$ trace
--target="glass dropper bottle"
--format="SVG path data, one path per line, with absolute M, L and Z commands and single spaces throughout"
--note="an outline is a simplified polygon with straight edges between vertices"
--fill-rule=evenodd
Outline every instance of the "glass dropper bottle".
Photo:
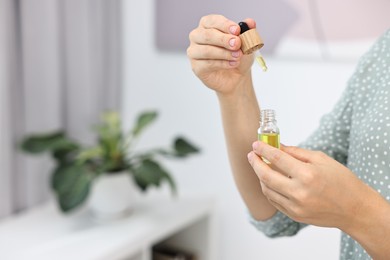
M 255 52 L 255 58 L 258 64 L 259 64 L 263 71 L 267 71 L 267 66 L 263 57 L 260 51 L 260 50 L 264 45 L 263 41 L 258 33 L 255 29 L 249 29 L 249 26 L 244 22 L 239 22 L 240 30 L 241 48 L 244 54 L 250 54 L 254 52 Z
M 279 149 L 280 147 L 280 131 L 277 125 L 276 116 L 276 114 L 274 110 L 270 109 L 263 109 L 265 110 L 261 110 L 260 117 L 260 126 L 258 130 L 258 139 L 274 147 Z
M 271 109 L 263 109 L 265 110 L 261 110 L 260 117 L 260 126 L 258 129 L 258 140 L 266 143 L 276 148 L 280 149 L 280 131 L 277 125 L 276 116 L 275 111 Z M 263 161 L 268 164 L 271 164 L 268 160 L 263 157 L 262 156 Z

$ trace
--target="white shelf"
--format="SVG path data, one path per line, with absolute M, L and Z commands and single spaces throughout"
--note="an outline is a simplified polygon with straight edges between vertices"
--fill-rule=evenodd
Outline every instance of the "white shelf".
M 214 206 L 212 201 L 208 199 L 145 199 L 138 202 L 134 212 L 126 218 L 120 220 L 103 223 L 97 223 L 92 220 L 88 212 L 84 210 L 72 215 L 66 216 L 59 212 L 54 203 L 49 203 L 0 222 L 0 259 L 37 259 L 41 260 L 50 259 L 70 259 L 95 260 L 118 259 L 147 260 L 151 259 L 151 248 L 155 245 L 161 243 L 169 243 L 180 248 L 193 251 L 200 260 L 216 259 L 214 250 L 215 244 Z

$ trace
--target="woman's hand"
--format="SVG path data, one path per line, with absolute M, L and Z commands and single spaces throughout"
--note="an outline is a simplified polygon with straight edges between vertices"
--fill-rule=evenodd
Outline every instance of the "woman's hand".
M 257 141 L 253 145 L 253 151 L 248 154 L 249 161 L 257 175 L 260 181 L 263 193 L 268 199 L 277 209 L 296 221 L 320 226 L 335 227 L 339 228 L 343 230 L 348 230 L 349 226 L 354 224 L 354 221 L 368 203 L 367 199 L 376 196 L 375 191 L 370 188 L 356 177 L 349 169 L 321 152 L 307 150 L 296 147 L 290 147 L 282 146 L 281 150 L 277 149 L 262 142 Z M 271 166 L 265 163 L 261 158 L 262 156 L 271 162 Z
M 190 33 L 189 37 L 190 41 L 190 45 L 187 50 L 187 54 L 191 62 L 192 69 L 199 79 L 208 87 L 216 91 L 220 94 L 230 94 L 238 87 L 251 77 L 250 68 L 253 62 L 253 55 L 244 55 L 240 49 L 241 45 L 241 41 L 238 35 L 240 34 L 240 28 L 237 23 L 229 20 L 221 15 L 209 15 L 201 18 L 199 26 Z M 255 22 L 251 19 L 244 20 L 250 28 L 255 28 Z

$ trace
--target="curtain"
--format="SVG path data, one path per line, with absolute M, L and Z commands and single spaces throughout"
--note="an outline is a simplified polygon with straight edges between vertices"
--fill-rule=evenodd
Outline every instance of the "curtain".
M 7 32 L 7 13 L 8 7 L 6 1 L 0 0 L 0 216 L 3 216 L 11 212 L 10 189 L 10 156 L 11 144 L 9 139 L 10 133 L 10 128 L 5 126 L 9 125 L 9 110 L 8 89 L 7 83 L 9 82 L 9 78 L 7 58 L 7 45 L 6 40 L 8 35 Z
M 53 165 L 50 158 L 26 156 L 17 149 L 21 139 L 28 134 L 63 129 L 73 138 L 89 144 L 95 139 L 90 127 L 97 122 L 102 111 L 109 109 L 120 110 L 121 80 L 121 17 L 120 0 L 0 0 L 1 24 L 0 53 L 4 53 L 5 60 L 0 68 L 5 76 L 0 78 L 2 85 L 0 96 L 1 104 L 0 117 L 1 139 L 0 208 L 0 216 L 5 216 L 40 203 L 50 198 L 49 177 Z

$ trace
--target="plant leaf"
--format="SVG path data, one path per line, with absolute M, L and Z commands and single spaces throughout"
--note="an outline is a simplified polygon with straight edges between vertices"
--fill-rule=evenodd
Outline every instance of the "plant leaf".
M 164 174 L 164 178 L 168 183 L 170 187 L 172 195 L 177 195 L 177 190 L 176 185 L 173 179 L 169 173 L 165 171 Z
M 63 132 L 53 132 L 55 133 L 50 133 L 38 135 L 32 135 L 27 137 L 22 141 L 21 145 L 21 149 L 26 152 L 35 154 L 50 151 L 65 149 L 76 146 L 78 145 L 66 138 Z
M 154 149 L 156 150 L 152 150 L 152 154 L 156 154 L 166 157 L 171 158 L 169 157 L 174 157 L 176 156 L 176 152 L 174 151 L 162 149 Z
M 161 182 L 165 179 L 169 183 L 172 193 L 176 193 L 176 187 L 174 182 L 169 173 L 161 167 L 159 163 L 150 159 L 146 159 L 141 162 L 141 164 L 137 167 L 130 170 L 134 173 L 134 178 L 138 186 L 144 191 L 150 186 L 160 186 Z
M 101 121 L 97 126 L 96 124 L 95 129 L 98 133 L 100 142 L 101 141 L 109 142 L 111 141 L 118 142 L 122 136 L 121 121 L 119 113 L 113 111 L 110 111 L 103 113 L 101 117 L 102 117 Z
M 134 172 L 137 183 L 139 182 L 140 183 L 145 185 L 146 186 L 152 185 L 159 186 L 161 179 L 161 172 L 162 170 L 159 164 L 149 159 L 144 159 L 138 167 L 134 168 Z
M 102 154 L 105 159 L 110 160 L 114 160 L 118 159 L 117 157 L 121 154 L 122 150 L 123 135 L 122 134 L 121 121 L 119 113 L 114 111 L 107 111 L 102 115 L 102 119 L 100 124 L 95 127 L 95 129 L 98 133 L 99 146 L 102 148 Z
M 184 157 L 190 154 L 197 153 L 199 152 L 199 149 L 189 142 L 182 137 L 179 137 L 175 139 L 174 143 L 174 147 L 176 154 L 176 156 L 180 157 Z
M 96 158 L 100 158 L 102 157 L 104 152 L 102 147 L 98 146 L 93 147 L 81 150 L 78 154 L 76 158 L 77 158 L 78 163 L 80 163 L 82 164 L 89 160 Z
M 102 119 L 103 124 L 107 126 L 110 126 L 111 130 L 117 132 L 121 130 L 120 128 L 121 122 L 120 115 L 118 112 L 114 111 L 107 111 L 103 113 L 101 117 Z
M 56 194 L 57 198 L 60 208 L 63 212 L 69 212 L 82 204 L 86 199 L 89 193 L 90 188 L 93 177 L 94 172 L 93 174 L 85 165 L 73 164 L 71 165 L 59 166 L 55 171 L 52 176 L 52 187 Z
M 79 150 L 79 146 L 78 145 L 73 143 L 69 143 L 69 145 L 67 146 L 62 147 L 53 151 L 52 152 L 52 157 L 60 164 L 65 164 L 72 160 L 74 158 L 70 158 L 70 155 L 74 153 Z
M 158 115 L 156 111 L 146 111 L 148 112 L 144 112 L 138 116 L 138 118 L 136 124 L 133 129 L 132 132 L 134 136 L 138 136 L 144 129 L 156 119 Z

